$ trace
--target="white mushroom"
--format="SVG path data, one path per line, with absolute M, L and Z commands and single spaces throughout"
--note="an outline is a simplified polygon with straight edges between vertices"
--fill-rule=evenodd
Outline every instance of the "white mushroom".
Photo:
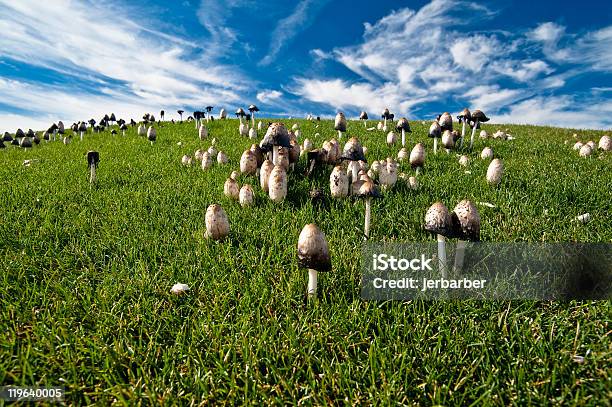
M 331 196 L 335 198 L 343 198 L 348 196 L 349 190 L 349 182 L 348 177 L 346 172 L 342 166 L 336 166 L 332 171 L 330 177 L 330 186 Z
M 408 157 L 409 159 L 409 154 L 405 147 L 399 150 L 398 157 L 398 161 L 401 161 L 399 162 L 406 160 Z
M 213 159 L 213 157 L 207 152 L 205 152 L 202 156 L 202 162 L 201 166 L 202 170 L 205 170 L 212 167 L 214 162 Z
M 252 205 L 254 198 L 254 193 L 253 189 L 250 184 L 246 184 L 244 185 L 243 185 L 239 192 L 239 202 L 242 207 L 244 207 Z
M 572 149 L 577 151 L 581 149 L 584 144 L 581 142 L 579 141 L 575 143 L 573 147 L 574 148 Z
M 493 157 L 493 151 L 490 147 L 486 147 L 482 150 L 481 155 L 481 159 L 485 160 L 494 158 Z
M 397 139 L 397 135 L 392 131 L 390 131 L 387 135 L 386 141 L 388 145 L 393 145 L 396 143 Z
M 269 195 L 271 200 L 278 203 L 284 200 L 287 194 L 287 176 L 286 172 L 284 168 L 280 166 L 274 166 L 273 170 L 271 171 L 268 183 Z
M 257 130 L 256 132 L 255 128 L 250 128 L 248 132 L 248 135 L 250 139 L 256 139 L 257 137 Z
M 605 151 L 611 151 L 612 149 L 612 139 L 607 135 L 605 135 L 600 138 L 598 145 L 598 148 Z
M 217 163 L 221 165 L 226 164 L 229 162 L 227 155 L 221 151 L 219 151 L 217 155 Z
M 246 149 L 243 153 L 240 160 L 240 172 L 244 174 L 251 175 L 255 175 L 257 170 L 257 160 L 255 155 L 250 149 Z
M 191 166 L 193 161 L 191 156 L 187 155 L 183 155 L 181 162 L 182 162 L 182 165 L 187 166 Z
M 208 130 L 204 124 L 201 124 L 199 128 L 199 136 L 200 140 L 204 140 L 207 138 L 208 134 Z
M 583 157 L 587 157 L 591 155 L 593 150 L 591 146 L 588 144 L 586 144 L 582 146 L 579 151 L 579 156 Z
M 186 284 L 178 283 L 173 285 L 170 291 L 172 294 L 177 295 L 182 295 L 187 293 L 190 291 L 190 287 Z
M 265 160 L 262 165 L 260 171 L 260 185 L 263 191 L 267 193 L 268 193 L 268 184 L 270 176 L 271 173 L 274 167 L 274 166 L 270 160 Z
M 328 245 L 325 236 L 315 224 L 308 224 L 302 230 L 299 236 L 297 248 L 298 254 L 298 263 L 301 268 L 307 268 L 309 273 L 308 287 L 307 292 L 309 297 L 316 297 L 317 293 L 317 288 L 318 272 L 328 271 L 331 270 L 331 262 Z
M 486 177 L 488 183 L 493 185 L 497 185 L 500 183 L 504 168 L 503 164 L 501 160 L 496 158 L 492 160 L 488 167 Z
M 229 221 L 225 212 L 221 206 L 217 204 L 212 204 L 207 209 L 205 217 L 206 233 L 206 237 L 215 240 L 222 240 L 229 235 L 230 229 Z
M 238 184 L 235 179 L 230 177 L 225 181 L 224 188 L 224 195 L 232 199 L 239 199 L 239 188 Z

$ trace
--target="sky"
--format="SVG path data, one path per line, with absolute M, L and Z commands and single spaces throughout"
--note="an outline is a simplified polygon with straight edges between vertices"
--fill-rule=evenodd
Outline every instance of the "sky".
M 57 120 L 68 122 L 97 118 L 111 112 L 128 120 L 165 109 L 167 119 L 178 117 L 178 108 L 190 112 L 210 105 L 230 111 L 256 103 L 265 117 L 333 116 L 338 110 L 353 118 L 363 110 L 376 119 L 387 106 L 396 116 L 416 120 L 431 120 L 444 111 L 459 112 L 465 107 L 483 110 L 495 123 L 525 123 L 566 127 L 607 129 L 612 127 L 612 2 L 589 0 L 574 2 L 555 0 L 455 1 L 450 0 L 408 1 L 302 0 L 298 1 L 210 0 L 161 1 L 35 0 L 0 0 L 0 131 L 14 131 L 18 128 L 44 129 Z

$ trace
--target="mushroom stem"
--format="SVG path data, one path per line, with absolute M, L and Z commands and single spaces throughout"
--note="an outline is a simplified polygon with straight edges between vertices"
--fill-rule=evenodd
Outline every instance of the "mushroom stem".
M 364 128 L 367 128 L 367 120 L 364 120 Z
M 384 121 L 384 126 L 388 125 L 387 124 L 387 119 L 385 116 Z
M 402 147 L 406 146 L 405 145 L 405 131 L 406 130 L 402 129 Z
M 445 237 L 442 235 L 438 234 L 437 237 L 438 247 L 439 269 L 442 278 L 446 278 L 447 275 L 446 270 L 446 252 Z
M 277 165 L 278 153 L 278 151 L 279 147 L 275 145 L 273 147 L 273 152 L 272 163 L 273 165 Z
M 369 237 L 369 235 L 371 220 L 371 197 L 368 197 L 365 202 L 365 213 L 364 234 L 366 239 L 370 238 Z
M 251 115 L 252 121 L 252 127 L 255 128 L 255 114 L 256 113 L 252 112 L 252 117 Z
M 195 119 L 195 126 L 196 130 L 198 129 L 199 125 L 199 119 Z
M 462 130 L 461 137 L 460 139 L 458 148 L 461 149 L 463 145 L 463 141 L 465 136 L 466 124 L 466 117 L 462 118 Z
M 476 131 L 478 127 L 479 122 L 480 121 L 476 120 L 474 127 L 472 131 L 470 143 L 470 149 L 472 149 L 475 135 Z
M 437 152 L 438 138 L 436 137 L 434 137 L 434 154 L 437 154 Z
M 82 143 L 83 139 L 83 133 L 81 130 L 80 135 L 80 140 Z
M 460 272 L 463 266 L 464 262 L 465 253 L 466 245 L 466 241 L 460 240 L 459 240 L 456 246 L 455 258 L 453 268 L 453 272 Z
M 317 282 L 318 274 L 317 270 L 313 269 L 308 269 L 309 274 L 308 285 L 308 297 L 311 298 L 315 297 L 316 299 L 317 293 Z
M 353 165 L 352 168 L 352 176 L 351 183 L 355 183 L 357 181 L 358 177 L 359 168 L 355 165 Z
M 339 139 L 342 139 L 342 131 L 338 130 L 338 135 Z
M 150 141 L 151 146 L 153 146 L 154 142 L 152 141 Z
M 90 183 L 92 184 L 96 182 L 96 172 L 95 165 L 91 164 L 93 165 L 90 165 Z
M 122 136 L 125 137 L 125 130 L 122 130 Z

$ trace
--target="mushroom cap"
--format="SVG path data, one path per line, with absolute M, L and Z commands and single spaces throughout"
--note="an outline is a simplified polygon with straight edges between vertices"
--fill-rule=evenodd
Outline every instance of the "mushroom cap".
M 238 116 L 245 116 L 246 114 L 243 108 L 238 108 L 235 113 Z
M 487 182 L 493 185 L 498 185 L 501 180 L 503 173 L 503 162 L 497 158 L 492 160 L 488 167 L 486 175 Z
M 228 236 L 230 230 L 229 221 L 225 212 L 221 206 L 217 204 L 212 204 L 207 209 L 205 216 L 206 232 L 206 236 L 215 240 L 221 240 Z
M 453 124 L 452 121 L 452 117 L 449 112 L 445 112 L 439 117 L 438 122 L 440 125 L 442 131 L 446 131 L 447 130 L 452 131 Z
M 253 189 L 250 184 L 247 184 L 243 185 L 239 192 L 239 202 L 242 207 L 244 207 L 248 206 L 252 204 L 254 199 L 254 193 Z
M 335 118 L 334 126 L 334 130 L 345 132 L 347 124 L 345 116 L 343 112 L 338 112 Z
M 381 116 L 384 119 L 389 119 L 390 117 L 390 112 L 388 108 L 385 108 L 382 113 Z
M 396 125 L 396 129 L 399 131 L 403 130 L 406 132 L 411 132 L 411 129 L 408 121 L 406 118 L 402 117 L 397 123 Z
M 250 149 L 254 154 L 256 158 L 257 162 L 257 167 L 261 167 L 264 161 L 264 155 L 262 149 L 256 144 L 252 144 Z
M 156 139 L 156 131 L 154 127 L 150 126 L 147 131 L 147 137 L 149 141 L 155 141 Z M 114 132 L 114 129 L 113 130 Z
M 380 198 L 381 196 L 379 190 L 375 184 L 369 178 L 364 181 L 358 181 L 353 187 L 354 191 L 357 186 L 355 194 L 357 197 L 364 198 L 372 197 L 373 198 Z
M 343 152 L 339 160 L 360 161 L 367 161 L 364 154 L 363 149 L 358 139 L 354 137 L 348 140 L 344 147 Z
M 360 120 L 368 120 L 368 116 L 367 112 L 363 111 L 362 111 L 359 116 Z
M 259 109 L 256 105 L 252 104 L 248 107 L 248 110 L 251 112 L 258 112 L 259 110 Z
M 279 146 L 284 147 L 291 148 L 290 140 L 288 132 L 283 123 L 276 122 L 271 124 L 270 125 L 265 135 L 260 144 L 260 146 L 263 152 L 267 152 L 272 150 L 273 146 Z
M 480 110 L 474 110 L 471 114 L 471 119 L 474 121 L 482 122 L 486 122 L 490 120 L 485 114 L 485 113 Z
M 603 135 L 600 139 L 598 143 L 598 148 L 605 151 L 609 151 L 612 150 L 612 142 L 611 138 L 607 135 Z
M 128 128 L 126 124 L 124 123 L 120 126 L 120 130 L 127 130 Z
M 433 121 L 431 125 L 429 130 L 428 137 L 433 138 L 439 138 L 441 137 L 442 129 L 438 121 Z
M 425 157 L 425 149 L 422 143 L 417 143 L 412 150 L 410 154 L 409 162 L 413 168 L 417 167 L 421 167 L 424 165 Z
M 16 130 L 15 137 L 18 138 L 25 137 L 25 135 L 24 131 L 20 128 Z
M 81 122 L 79 126 L 79 131 L 85 131 L 87 130 L 87 126 L 85 122 Z
M 450 149 L 454 147 L 455 141 L 453 133 L 449 130 L 445 130 L 442 136 L 442 143 L 445 148 Z
M 469 200 L 462 200 L 455 207 L 451 216 L 453 223 L 453 227 L 457 236 L 458 237 L 463 240 L 474 241 L 480 241 L 480 217 L 477 209 L 473 202 Z
M 472 118 L 471 113 L 468 108 L 464 108 L 462 112 L 457 116 L 457 119 L 461 121 L 464 118 L 469 121 Z
M 11 135 L 7 132 L 5 132 L 3 136 L 2 142 L 3 141 L 9 142 L 13 141 L 13 139 Z
M 312 269 L 322 272 L 331 270 L 331 260 L 328 246 L 324 233 L 314 224 L 307 224 L 302 230 L 299 236 L 297 248 L 298 256 L 298 267 Z
M 99 152 L 95 151 L 88 151 L 86 155 L 86 157 L 87 161 L 90 166 L 93 165 L 97 166 L 97 165 L 99 162 Z
M 453 225 L 451 216 L 445 205 L 441 202 L 436 202 L 426 211 L 424 229 L 428 232 L 448 237 L 453 237 Z

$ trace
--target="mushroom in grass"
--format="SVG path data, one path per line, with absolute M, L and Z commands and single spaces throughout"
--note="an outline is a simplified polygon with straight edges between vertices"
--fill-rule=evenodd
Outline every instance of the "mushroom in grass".
M 462 129 L 461 136 L 458 148 L 462 148 L 463 144 L 463 141 L 465 137 L 466 124 L 470 121 L 471 121 L 471 113 L 468 108 L 464 108 L 462 112 L 457 116 L 457 118 L 462 124 Z
M 282 167 L 286 171 L 288 171 L 289 167 L 289 154 L 287 149 L 282 147 L 280 148 L 279 148 L 276 162 L 273 162 L 274 165 Z
M 239 198 L 239 187 L 235 177 L 231 176 L 227 179 L 224 184 L 224 195 L 232 199 L 234 199 L 238 200 Z
M 377 125 L 377 130 L 383 130 L 383 127 L 385 127 L 383 124 L 383 122 L 379 122 Z
M 122 136 L 124 136 L 124 138 L 126 134 L 125 133 L 128 128 L 126 124 L 124 123 L 123 122 L 120 126 L 120 130 L 122 131 Z
M 317 288 L 318 272 L 331 271 L 331 260 L 328 245 L 325 236 L 319 228 L 314 224 L 308 224 L 302 230 L 299 236 L 297 248 L 298 256 L 298 263 L 299 267 L 308 269 L 309 275 L 307 292 L 309 297 L 316 297 L 317 293 Z
M 156 131 L 154 127 L 150 126 L 147 131 L 147 138 L 150 142 L 152 146 L 155 141 L 156 141 Z
M 306 152 L 308 152 L 312 150 L 313 149 L 313 145 L 312 141 L 307 138 L 303 140 L 303 146 L 302 150 Z
M 342 138 L 342 134 L 347 131 L 346 130 L 347 126 L 347 122 L 345 116 L 343 112 L 338 112 L 335 118 L 334 127 L 335 130 L 338 131 L 338 136 L 340 141 Z
M 396 143 L 397 139 L 397 135 L 392 131 L 391 131 L 387 134 L 386 141 L 388 145 L 393 145 Z
M 590 146 L 592 150 L 596 150 L 597 146 L 596 148 L 597 144 L 596 145 L 595 141 L 591 140 L 586 143 L 586 144 Z M 33 135 L 27 134 L 31 137 L 33 137 Z
M 340 160 L 343 161 L 345 160 L 353 162 L 362 161 L 366 161 L 362 146 L 357 138 L 353 137 L 348 140 L 344 147 Z M 351 174 L 351 183 L 353 183 L 357 180 L 358 170 L 358 166 L 353 166 Z
M 473 146 L 473 144 L 476 130 L 480 128 L 480 123 L 482 123 L 486 122 L 490 120 L 481 110 L 476 110 L 472 112 L 471 117 L 471 121 L 470 125 L 473 126 L 471 135 L 470 146 L 470 150 Z
M 402 147 L 406 146 L 405 145 L 406 138 L 405 136 L 406 132 L 410 133 L 412 132 L 409 123 L 407 119 L 403 117 L 397 122 L 396 126 L 396 130 L 401 131 L 402 141 Z
M 208 131 L 207 127 L 203 124 L 201 124 L 199 128 L 199 133 L 198 131 L 199 137 L 199 139 L 203 141 L 204 140 L 208 137 Z
M 257 130 L 260 131 L 263 129 L 263 122 L 261 121 L 259 121 L 257 126 Z
M 248 107 L 248 109 L 251 114 L 252 123 L 252 127 L 255 128 L 255 112 L 259 112 L 259 108 L 256 105 L 252 104 Z
M 573 147 L 574 148 L 572 149 L 577 151 L 581 149 L 584 144 L 581 142 L 579 141 L 575 143 Z
M 243 153 L 240 160 L 240 172 L 244 174 L 251 175 L 255 175 L 257 168 L 257 159 L 255 154 L 250 149 L 246 149 Z
M 397 168 L 397 164 L 393 158 L 388 157 L 386 161 L 382 161 L 380 165 L 379 174 L 379 183 L 385 188 L 389 188 L 395 185 L 397 181 L 398 175 Z
M 467 166 L 469 163 L 469 157 L 465 155 L 462 155 L 459 159 L 459 164 L 462 166 Z
M 424 165 L 425 157 L 425 149 L 422 143 L 419 143 L 415 145 L 410 154 L 410 161 L 411 167 L 417 171 L 417 175 L 419 173 Z
M 330 177 L 330 186 L 331 196 L 335 198 L 343 198 L 348 196 L 349 190 L 349 180 L 346 172 L 342 166 L 338 165 L 332 171 Z
M 244 184 L 246 185 L 243 185 L 239 192 L 239 202 L 242 207 L 244 207 L 249 206 L 253 204 L 254 197 L 254 193 L 253 188 L 248 184 Z
M 376 186 L 373 181 L 366 176 L 366 180 L 360 182 L 359 188 L 356 192 L 355 196 L 365 199 L 365 211 L 364 232 L 365 239 L 369 238 L 370 227 L 371 221 L 371 202 L 372 198 L 380 198 L 381 196 Z
M 216 158 L 217 159 L 217 163 L 221 165 L 227 164 L 229 160 L 227 156 L 224 152 L 220 151 L 219 151 Z
M 383 129 L 385 129 L 387 125 L 387 120 L 390 120 L 391 118 L 391 114 L 388 108 L 385 108 L 382 113 L 381 116 L 384 121 L 383 125 Z
M 364 111 L 363 110 L 360 114 L 359 119 L 364 122 L 364 127 L 367 127 L 368 114 Z
M 223 120 L 227 118 L 227 111 L 223 108 L 221 108 L 219 112 L 219 119 Z
M 433 138 L 434 140 L 434 154 L 437 154 L 437 149 L 438 139 L 442 137 L 441 136 L 442 131 L 441 127 L 437 121 L 433 121 L 431 125 L 429 130 L 428 137 Z
M 442 135 L 441 141 L 447 153 L 448 154 L 455 144 L 455 140 L 454 135 L 450 130 L 445 130 Z
M 180 122 L 182 122 L 183 121 L 182 116 L 182 115 L 184 112 L 184 110 L 177 110 L 178 115 L 179 113 L 180 118 Z
M 91 184 L 95 183 L 97 179 L 96 176 L 96 170 L 100 160 L 99 156 L 99 152 L 95 151 L 88 151 L 87 155 L 86 153 L 86 158 L 88 163 L 88 167 L 90 171 L 90 182 Z
M 449 112 L 444 112 L 443 114 L 439 116 L 438 120 L 437 120 L 441 128 L 442 132 L 447 131 L 445 130 L 451 131 L 453 130 L 453 126 L 452 117 Z
M 205 215 L 206 237 L 215 240 L 223 240 L 229 235 L 230 227 L 228 218 L 225 212 L 221 206 L 217 204 L 213 204 L 208 207 Z
M 500 183 L 504 168 L 501 160 L 496 158 L 492 160 L 488 167 L 486 177 L 488 183 L 495 186 Z
M 289 162 L 291 170 L 293 170 L 295 166 L 295 165 L 299 160 L 301 147 L 300 146 L 296 139 L 291 139 L 289 143 L 293 146 L 288 151 Z
M 486 147 L 482 150 L 481 155 L 481 159 L 485 160 L 494 158 L 493 157 L 493 151 L 490 147 Z
M 579 156 L 582 157 L 587 157 L 591 155 L 593 150 L 590 144 L 585 144 L 580 148 L 579 152 Z
M 444 278 L 446 276 L 446 237 L 453 238 L 453 227 L 451 215 L 445 205 L 441 202 L 436 202 L 426 211 L 424 229 L 427 231 L 436 235 L 438 244 L 438 250 L 439 270 Z
M 262 149 L 256 144 L 252 144 L 250 150 L 254 153 L 257 163 L 257 167 L 259 168 L 263 164 L 265 157 L 264 159 L 264 154 Z
M 173 285 L 170 291 L 172 294 L 177 295 L 182 295 L 186 294 L 190 291 L 190 287 L 186 284 L 178 283 Z
M 273 163 L 269 160 L 265 160 L 262 165 L 260 171 L 260 185 L 262 189 L 265 193 L 269 192 L 268 182 L 269 182 L 270 175 L 274 167 Z
M 466 241 L 476 242 L 480 241 L 480 217 L 477 209 L 473 202 L 469 200 L 462 200 L 455 207 L 451 216 L 453 223 L 453 228 L 459 239 L 456 248 L 453 271 L 460 271 L 463 267 L 466 245 Z
M 403 162 L 401 161 L 405 161 L 408 157 L 409 159 L 409 154 L 406 148 L 402 148 L 398 153 L 398 161 Z
M 279 147 L 283 147 L 290 148 L 291 146 L 290 141 L 289 134 L 283 123 L 277 123 L 270 124 L 264 137 L 260 143 L 261 150 L 265 153 L 272 151 L 272 161 L 274 164 L 277 160 L 277 158 Z
M 145 126 L 141 124 L 138 126 L 137 133 L 140 136 L 146 136 L 147 130 Z
M 268 183 L 269 196 L 271 200 L 278 203 L 283 201 L 287 194 L 287 175 L 285 169 L 281 166 L 274 166 L 273 170 L 271 171 Z
M 87 131 L 87 125 L 85 122 L 81 122 L 78 127 L 80 137 L 80 141 L 83 141 L 83 137 L 84 135 Z
M 206 170 L 212 167 L 214 163 L 214 156 L 212 155 L 207 151 L 203 153 L 201 166 L 202 170 Z
M 184 154 L 181 160 L 182 165 L 187 166 L 191 166 L 193 161 L 192 157 L 186 154 L 185 156 Z
M 605 151 L 611 151 L 612 149 L 612 139 L 607 135 L 605 135 L 600 138 L 598 145 L 598 148 Z
M 257 137 L 257 132 L 255 128 L 253 127 L 251 127 L 248 131 L 248 137 L 251 139 L 256 139 Z

